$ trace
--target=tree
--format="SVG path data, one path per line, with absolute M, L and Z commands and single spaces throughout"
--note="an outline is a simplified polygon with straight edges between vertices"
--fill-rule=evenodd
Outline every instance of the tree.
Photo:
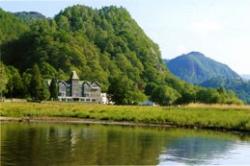
M 6 91 L 6 86 L 8 82 L 8 78 L 6 72 L 5 67 L 0 61 L 0 79 L 1 77 L 0 82 L 0 96 L 1 94 L 0 98 L 1 98 L 4 91 Z
M 49 89 L 50 91 L 50 99 L 55 100 L 59 99 L 58 98 L 58 90 L 57 79 L 55 78 L 54 77 L 51 81 Z
M 30 84 L 30 90 L 31 94 L 30 92 L 32 99 L 33 97 L 33 100 L 37 101 L 41 101 L 47 99 L 48 99 L 49 95 L 48 88 L 44 82 L 40 73 L 39 67 L 35 64 L 32 69 L 32 76 Z
M 132 80 L 131 80 L 125 75 L 121 75 L 113 78 L 111 78 L 111 86 L 109 86 L 109 93 L 112 94 L 112 101 L 113 101 L 117 104 L 136 104 L 140 102 L 141 101 L 145 100 L 146 96 L 140 91 L 138 89 Z
M 26 71 L 22 73 L 22 79 L 24 87 L 24 89 L 25 97 L 28 98 L 30 97 L 30 84 L 32 76 L 31 71 L 31 69 L 27 69 Z
M 145 94 L 151 96 L 149 95 L 153 95 L 152 94 L 154 90 L 154 89 L 158 87 L 158 85 L 154 83 L 148 83 L 145 88 Z
M 48 82 L 47 82 L 43 80 L 42 83 L 43 83 L 42 86 L 43 84 L 41 96 L 41 100 L 48 100 L 50 98 L 50 94 L 49 89 Z
M 217 91 L 219 94 L 219 103 L 226 104 L 242 104 L 243 102 L 238 99 L 233 91 L 228 91 L 221 87 L 217 89 Z
M 169 105 L 174 104 L 176 100 L 180 97 L 182 96 L 174 89 L 168 86 L 164 85 L 165 86 L 160 86 L 154 89 L 153 92 L 152 97 L 151 95 L 151 100 L 158 103 L 162 105 Z
M 7 97 L 16 97 L 20 98 L 24 97 L 24 87 L 22 79 L 17 69 L 12 66 L 8 66 L 7 70 L 8 76 L 8 80 L 6 94 Z
M 219 103 L 220 97 L 220 96 L 217 90 L 213 89 L 200 89 L 197 93 L 197 99 L 199 102 L 206 103 Z

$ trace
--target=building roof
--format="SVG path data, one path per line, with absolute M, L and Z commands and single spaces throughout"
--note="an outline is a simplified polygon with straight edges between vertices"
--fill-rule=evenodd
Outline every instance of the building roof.
M 72 74 L 71 79 L 78 80 L 79 78 L 76 72 L 77 71 L 72 71 Z

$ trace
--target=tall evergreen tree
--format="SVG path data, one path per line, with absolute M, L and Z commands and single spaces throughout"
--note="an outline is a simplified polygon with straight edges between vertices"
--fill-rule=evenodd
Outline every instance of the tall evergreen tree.
M 55 78 L 54 77 L 51 81 L 50 88 L 49 86 L 50 94 L 50 99 L 55 100 L 59 99 L 58 98 L 58 92 L 57 79 Z
M 6 84 L 7 86 L 8 79 L 5 69 L 4 65 L 0 62 L 0 79 L 1 77 L 0 82 L 0 98 L 1 98 L 3 93 L 6 89 Z
M 50 95 L 48 83 L 43 80 L 42 83 L 43 83 L 42 86 L 43 84 L 41 95 L 41 100 L 48 100 L 50 97 Z
M 49 97 L 48 90 L 46 88 L 44 81 L 41 76 L 39 68 L 37 64 L 35 64 L 32 69 L 32 76 L 30 84 L 30 93 L 33 100 L 39 101 L 47 99 Z

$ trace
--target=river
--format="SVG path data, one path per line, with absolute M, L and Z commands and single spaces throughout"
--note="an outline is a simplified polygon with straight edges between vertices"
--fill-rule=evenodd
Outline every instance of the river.
M 52 123 L 1 123 L 1 166 L 7 165 L 34 166 L 45 166 L 56 165 L 65 166 L 90 165 L 115 165 L 120 164 L 125 165 L 129 164 L 138 165 L 246 165 L 250 164 L 250 135 L 229 133 L 213 131 L 187 129 L 167 128 L 154 128 L 102 125 L 66 124 Z

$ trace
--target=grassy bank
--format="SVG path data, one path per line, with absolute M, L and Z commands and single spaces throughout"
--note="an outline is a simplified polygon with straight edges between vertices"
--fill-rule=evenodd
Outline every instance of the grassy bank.
M 203 128 L 218 129 L 233 130 L 250 131 L 250 108 L 243 106 L 220 106 L 194 105 L 179 107 L 155 107 L 133 106 L 115 106 L 92 104 L 66 103 L 58 103 L 55 102 L 51 103 L 45 103 L 41 104 L 37 103 L 0 103 L 0 115 L 8 117 L 75 117 L 80 118 L 101 120 L 120 121 L 160 124 L 166 124 L 183 127 L 192 127 Z

